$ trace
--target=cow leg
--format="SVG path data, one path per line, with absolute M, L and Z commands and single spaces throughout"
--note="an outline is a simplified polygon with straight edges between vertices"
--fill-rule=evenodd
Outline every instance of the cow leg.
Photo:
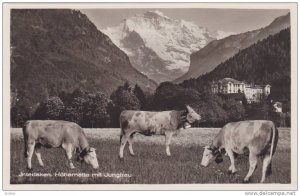
M 265 154 L 264 158 L 263 159 L 262 173 L 262 177 L 260 182 L 262 183 L 265 182 L 265 179 L 267 175 L 271 174 L 271 158 L 269 154 Z
M 230 159 L 231 164 L 228 170 L 228 173 L 232 173 L 233 174 L 237 172 L 236 168 L 235 167 L 234 153 L 233 152 L 231 149 L 226 149 L 226 151 Z
M 40 143 L 37 143 L 35 146 L 35 154 L 38 160 L 40 166 L 44 167 L 44 164 L 41 158 L 41 147 L 42 147 Z
M 256 168 L 257 162 L 257 158 L 256 154 L 250 152 L 249 157 L 249 169 L 248 173 L 244 179 L 244 182 L 249 182 L 249 180 Z
M 75 167 L 72 161 L 72 157 L 74 150 L 72 145 L 70 144 L 63 144 L 62 146 L 64 149 L 66 153 L 67 161 L 67 163 L 70 168 L 70 169 L 74 169 Z
M 134 135 L 136 133 L 131 134 L 128 140 L 130 154 L 131 156 L 135 156 L 133 149 L 133 143 Z
M 171 156 L 170 149 L 169 147 L 173 133 L 174 132 L 165 132 L 165 138 L 166 148 L 166 152 L 167 156 Z
M 124 148 L 131 134 L 130 133 L 126 133 L 122 136 L 121 141 L 119 154 L 119 158 L 122 159 L 124 158 L 123 154 L 124 150 Z
M 32 169 L 32 165 L 31 162 L 34 151 L 35 145 L 35 141 L 28 141 L 27 144 L 27 167 L 28 169 Z

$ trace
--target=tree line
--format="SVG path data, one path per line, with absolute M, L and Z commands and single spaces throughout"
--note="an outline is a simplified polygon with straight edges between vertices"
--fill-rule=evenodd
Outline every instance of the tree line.
M 27 108 L 16 102 L 11 109 L 11 127 L 22 127 L 26 120 L 33 119 L 38 119 L 43 120 L 47 119 L 54 120 L 64 120 L 74 122 L 84 127 L 90 128 L 119 127 L 119 115 L 124 110 L 140 110 L 153 111 L 176 110 L 183 110 L 186 103 L 195 109 L 203 118 L 202 122 L 198 122 L 193 126 L 218 127 L 223 126 L 225 123 L 247 119 L 272 119 L 279 124 L 279 119 L 275 120 L 274 116 L 278 118 L 272 110 L 272 107 L 267 99 L 258 104 L 248 104 L 243 94 L 227 95 L 215 94 L 211 93 L 209 89 L 200 92 L 192 88 L 185 88 L 179 85 L 168 82 L 161 83 L 154 94 L 147 94 L 137 85 L 131 86 L 126 82 L 124 85 L 120 86 L 109 96 L 100 91 L 92 92 L 85 91 L 81 88 L 77 89 L 71 93 L 61 92 L 56 96 L 52 96 L 40 104 L 31 116 Z

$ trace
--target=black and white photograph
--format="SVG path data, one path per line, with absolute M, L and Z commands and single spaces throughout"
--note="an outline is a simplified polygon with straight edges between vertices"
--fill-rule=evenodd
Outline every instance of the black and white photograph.
M 4 46 L 3 81 L 4 97 L 3 143 L 4 185 L 8 190 L 54 190 L 101 189 L 108 189 L 111 184 L 116 189 L 128 189 L 209 190 L 228 189 L 233 190 L 270 189 L 297 190 L 297 46 L 297 3 L 205 3 L 162 3 L 97 3 L 67 4 L 51 3 L 29 4 L 7 3 L 3 6 Z

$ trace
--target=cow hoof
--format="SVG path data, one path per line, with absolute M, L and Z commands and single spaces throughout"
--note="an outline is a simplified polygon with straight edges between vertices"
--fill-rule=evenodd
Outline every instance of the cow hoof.
M 34 169 L 27 167 L 26 168 L 27 170 L 32 171 Z
M 135 154 L 130 154 L 130 156 L 135 157 Z
M 231 170 L 227 170 L 227 174 L 232 175 L 236 174 L 238 172 L 232 172 Z
M 245 180 L 244 178 L 243 183 L 249 183 L 251 181 L 249 180 Z
M 121 162 L 125 161 L 124 160 L 124 158 L 119 156 L 118 157 Z
M 233 174 L 231 170 L 227 170 L 227 174 L 231 175 L 232 174 Z

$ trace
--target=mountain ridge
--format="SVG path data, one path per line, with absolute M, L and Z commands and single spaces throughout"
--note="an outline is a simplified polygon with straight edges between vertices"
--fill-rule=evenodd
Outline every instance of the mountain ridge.
M 291 49 L 290 28 L 287 28 L 256 43 L 240 51 L 235 55 L 219 65 L 215 69 L 210 72 L 200 76 L 196 79 L 192 78 L 181 83 L 180 85 L 189 88 L 198 89 L 200 93 L 205 88 L 209 88 L 206 90 L 210 90 L 210 83 L 224 78 L 231 78 L 251 84 L 263 85 L 270 84 L 271 86 L 271 95 L 270 100 L 285 102 L 290 102 L 291 84 Z
M 124 52 L 114 45 L 110 38 L 96 28 L 96 26 L 88 19 L 86 15 L 76 10 L 63 9 L 59 10 L 19 10 L 13 9 L 11 15 L 11 88 L 16 89 L 24 105 L 36 107 L 39 102 L 44 100 L 51 95 L 56 95 L 61 91 L 71 92 L 77 88 L 83 88 L 93 91 L 102 91 L 108 95 L 120 85 L 123 85 L 127 80 L 131 85 L 137 84 L 141 86 L 144 90 L 152 92 L 156 87 L 156 83 L 150 80 L 143 74 L 137 71 L 131 64 L 128 57 Z
M 283 29 L 290 27 L 290 14 L 282 16 L 276 18 L 266 27 L 255 30 L 242 33 L 235 35 L 231 35 L 225 38 L 219 40 L 215 40 L 211 42 L 203 48 L 196 52 L 191 54 L 190 59 L 190 66 L 188 72 L 182 76 L 174 80 L 175 83 L 180 83 L 185 80 L 191 78 L 196 78 L 203 74 L 207 73 L 213 70 L 217 66 L 221 63 L 225 61 L 236 54 L 241 50 L 246 48 L 260 40 L 262 40 L 266 38 L 270 35 L 276 34 Z

